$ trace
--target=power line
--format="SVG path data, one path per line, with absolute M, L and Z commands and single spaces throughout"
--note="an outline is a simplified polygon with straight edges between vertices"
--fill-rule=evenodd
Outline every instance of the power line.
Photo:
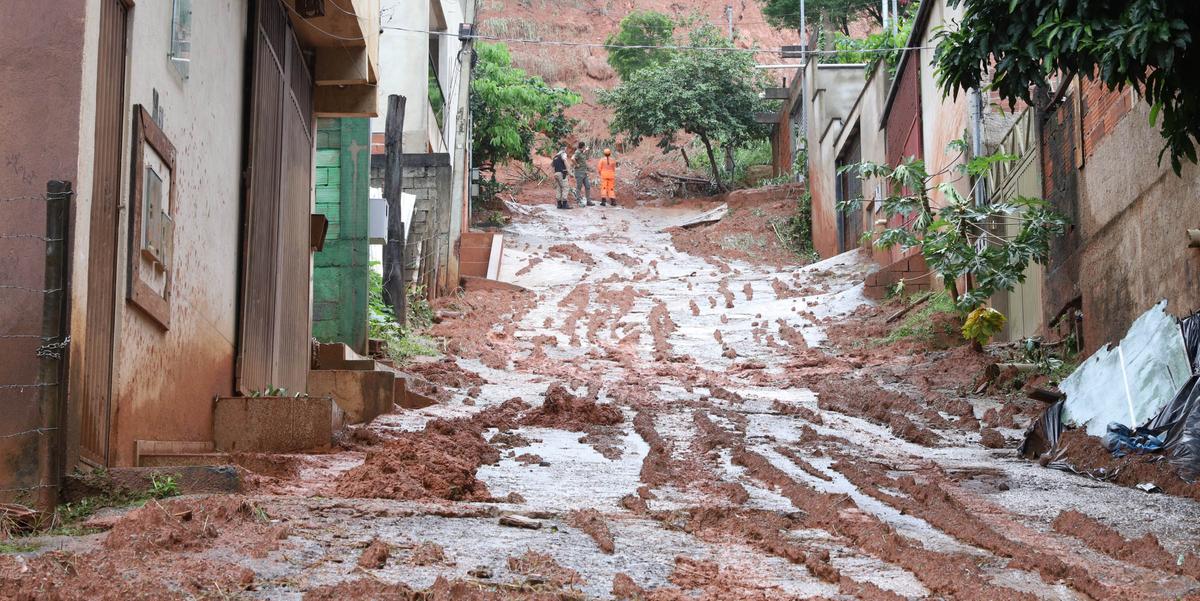
M 468 37 L 475 39 L 498 42 L 530 44 L 548 46 L 578 47 L 612 49 L 639 49 L 697 51 L 735 52 L 746 52 L 756 54 L 781 52 L 783 48 L 753 48 L 664 45 L 630 45 L 538 39 L 534 38 L 510 38 L 481 34 L 475 34 Z M 805 53 L 809 55 L 836 55 L 844 52 L 863 53 L 882 53 L 932 49 L 936 46 L 912 46 L 908 47 L 844 50 L 810 50 Z M 457 32 L 436 31 L 398 26 L 382 26 L 383 29 L 431 35 L 459 37 Z

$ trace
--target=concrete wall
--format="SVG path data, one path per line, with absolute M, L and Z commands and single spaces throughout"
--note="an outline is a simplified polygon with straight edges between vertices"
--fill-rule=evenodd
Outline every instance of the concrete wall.
M 836 142 L 833 154 L 835 158 L 842 155 L 853 133 L 858 136 L 861 144 L 861 160 L 879 163 L 886 163 L 886 133 L 882 119 L 883 110 L 886 102 L 890 80 L 886 67 L 881 62 L 865 83 L 847 120 L 847 126 Z M 878 206 L 864 204 L 862 215 L 864 232 L 883 228 L 875 226 L 875 220 L 883 216 Z M 876 249 L 872 246 L 871 251 L 875 260 L 881 264 L 886 265 L 901 258 L 899 249 L 886 250 Z M 881 197 L 883 193 L 881 183 L 872 179 L 862 183 L 862 195 L 867 199 Z
M 111 462 L 115 465 L 132 465 L 135 439 L 212 441 L 212 398 L 232 392 L 240 246 L 240 215 L 244 78 L 248 0 L 193 3 L 192 60 L 188 79 L 183 79 L 167 59 L 172 7 L 170 2 L 139 2 L 131 12 L 127 100 L 122 195 L 129 198 L 129 135 L 136 103 L 151 108 L 156 90 L 164 113 L 163 130 L 176 149 L 176 219 L 171 329 L 165 330 L 135 306 L 126 302 L 122 284 L 118 305 Z M 87 175 L 95 149 L 91 147 L 94 95 L 81 102 L 80 135 L 86 143 L 79 154 L 80 188 L 90 190 L 91 180 Z M 88 30 L 82 81 L 86 90 L 95 84 L 98 1 L 88 1 Z M 73 279 L 86 282 L 88 241 L 85 217 L 75 227 Z M 78 285 L 72 290 L 73 350 L 82 348 L 87 290 Z M 128 278 L 128 205 L 120 215 L 118 283 Z M 72 357 L 73 382 L 77 380 L 80 356 Z M 77 214 L 86 216 L 91 204 L 80 201 Z
M 70 180 L 81 191 L 76 162 L 80 141 L 88 138 L 80 126 L 81 73 L 86 7 L 84 0 L 64 0 L 48 3 L 37 0 L 9 0 L 0 4 L 0 143 L 0 234 L 45 234 L 46 203 L 39 200 L 5 201 L 12 198 L 43 195 L 48 179 Z M 59 424 L 49 424 L 50 408 L 42 404 L 42 389 L 4 389 L 0 406 L 0 490 L 35 487 L 53 478 L 45 445 L 65 433 L 65 429 L 5 437 L 11 434 Z M 0 284 L 44 288 L 45 244 L 31 239 L 0 239 Z M 18 290 L 0 290 L 0 335 L 41 335 L 42 295 Z M 0 385 L 35 383 L 40 365 L 34 351 L 42 342 L 36 338 L 0 338 Z M 32 503 L 51 487 L 0 493 L 0 501 L 13 500 Z
M 1161 299 L 1167 299 L 1169 312 L 1180 316 L 1200 308 L 1200 249 L 1187 248 L 1186 229 L 1200 227 L 1200 210 L 1196 207 L 1200 192 L 1200 167 L 1186 163 L 1180 177 L 1174 174 L 1167 159 L 1160 166 L 1156 156 L 1164 143 L 1156 127 L 1149 126 L 1149 107 L 1141 101 L 1116 120 L 1109 107 L 1121 101 L 1118 93 L 1113 102 L 1084 104 L 1085 154 L 1079 180 L 1078 221 L 1082 242 L 1078 283 L 1082 296 L 1084 350 L 1090 352 L 1110 341 L 1119 340 L 1134 319 Z M 1093 121 L 1108 122 L 1100 126 L 1107 135 L 1099 136 Z
M 445 266 L 458 236 L 450 236 L 451 184 L 452 169 L 447 154 L 411 154 L 403 156 L 404 182 L 404 191 L 415 196 L 414 210 L 406 247 L 407 267 L 410 271 L 408 282 L 426 285 L 426 293 L 441 295 L 458 286 L 458 281 L 450 281 Z
M 812 195 L 812 219 L 813 241 L 816 252 L 823 258 L 837 254 L 838 240 L 836 201 L 836 145 L 849 115 L 853 109 L 865 83 L 863 65 L 819 65 L 813 61 L 806 69 L 805 109 L 808 115 L 809 189 Z
M 933 47 L 938 43 L 936 36 L 941 27 L 951 25 L 961 19 L 962 7 L 947 8 L 945 0 L 925 0 L 931 3 L 928 22 L 915 45 L 928 49 L 918 51 L 921 61 L 922 131 L 924 159 L 930 173 L 940 171 L 954 162 L 956 153 L 946 151 L 946 147 L 952 140 L 962 137 L 969 126 L 967 102 L 968 95 L 961 93 L 955 98 L 944 97 L 936 84 Z M 954 179 L 959 175 L 952 169 L 933 180 L 934 186 Z M 970 183 L 964 178 L 958 180 L 955 185 L 959 192 L 965 195 L 969 193 Z M 933 200 L 937 204 L 941 195 L 935 193 Z
M 368 237 L 369 124 L 367 119 L 346 119 L 319 119 L 315 178 L 316 212 L 326 215 L 330 222 L 323 250 L 314 254 L 313 289 L 313 336 L 323 342 L 343 342 L 361 354 L 367 353 L 367 319 L 369 274 Z

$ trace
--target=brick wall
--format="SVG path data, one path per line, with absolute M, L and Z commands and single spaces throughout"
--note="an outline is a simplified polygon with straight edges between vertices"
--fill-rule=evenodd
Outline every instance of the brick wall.
M 1100 80 L 1089 80 L 1081 77 L 1078 81 L 1080 93 L 1082 124 L 1082 144 L 1084 161 L 1093 155 L 1099 145 L 1103 143 L 1133 106 L 1133 92 L 1127 88 L 1115 91 L 1109 91 Z
M 1041 149 L 1043 188 L 1043 198 L 1057 211 L 1065 216 L 1069 222 L 1065 235 L 1051 239 L 1049 257 L 1046 266 L 1043 293 L 1043 323 L 1047 324 L 1067 308 L 1078 304 L 1080 296 L 1079 278 L 1082 242 L 1079 213 L 1079 175 L 1076 158 L 1079 134 L 1078 107 L 1072 96 L 1053 110 L 1042 116 Z
M 865 281 L 864 295 L 875 300 L 883 299 L 898 282 L 904 279 L 904 290 L 906 294 L 915 292 L 932 290 L 933 278 L 923 256 L 918 253 L 899 260 L 868 275 Z

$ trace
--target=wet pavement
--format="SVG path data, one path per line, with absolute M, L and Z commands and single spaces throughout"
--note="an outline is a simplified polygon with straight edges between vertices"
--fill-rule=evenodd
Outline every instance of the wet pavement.
M 942 428 L 937 447 L 910 443 L 876 420 L 820 408 L 816 394 L 790 376 L 799 357 L 820 360 L 827 325 L 865 303 L 861 283 L 868 266 L 855 253 L 789 270 L 678 253 L 664 228 L 684 222 L 704 208 L 595 208 L 565 212 L 540 205 L 508 228 L 501 279 L 529 289 L 537 298 L 531 309 L 498 316 L 489 334 L 506 353 L 507 366 L 488 365 L 476 358 L 458 357 L 459 368 L 484 378 L 477 390 L 456 389 L 444 405 L 380 417 L 367 428 L 385 437 L 420 430 L 432 419 L 467 417 L 517 396 L 535 407 L 554 382 L 621 408 L 623 424 L 585 432 L 526 426 L 510 429 L 529 443 L 501 451 L 500 461 L 478 467 L 476 476 L 497 500 L 517 492 L 523 503 L 335 498 L 329 485 L 376 448 L 303 459 L 300 473 L 250 497 L 273 522 L 288 525 L 286 537 L 262 557 L 252 558 L 221 545 L 195 555 L 253 569 L 255 583 L 239 597 L 294 600 L 319 587 L 359 580 L 426 588 L 442 577 L 493 591 L 496 583 L 529 587 L 530 575 L 514 568 L 510 559 L 532 550 L 579 574 L 579 581 L 568 587 L 586 598 L 611 599 L 621 574 L 656 598 L 752 599 L 827 598 L 1006 598 L 1083 599 L 1114 594 L 1126 598 L 1174 598 L 1200 591 L 1200 582 L 1167 566 L 1156 570 L 1119 560 L 1054 529 L 1050 523 L 1063 510 L 1078 509 L 1131 538 L 1151 532 L 1171 555 L 1192 552 L 1200 530 L 1200 507 L 1194 501 L 1120 488 L 1019 460 L 1013 448 L 1019 429 L 1000 430 L 1011 440 L 1007 449 L 981 447 L 977 430 Z M 571 525 L 573 511 L 597 510 L 615 541 L 613 553 L 605 553 L 589 534 Z M 388 544 L 392 555 L 379 570 L 357 566 L 355 561 L 373 538 Z M 540 529 L 513 528 L 498 523 L 508 513 L 532 518 Z M 427 542 L 441 546 L 445 558 L 431 563 L 415 557 Z M 550 247 L 574 244 L 593 264 Z M 603 452 L 583 435 L 597 435 L 619 452 Z M 996 401 L 972 399 L 977 418 Z M 1040 552 L 1064 562 L 1053 571 Z M 952 565 L 961 573 L 931 574 Z M 766 539 L 755 528 L 772 523 Z M 799 330 L 803 343 L 783 330 Z M 541 461 L 519 461 L 527 453 Z

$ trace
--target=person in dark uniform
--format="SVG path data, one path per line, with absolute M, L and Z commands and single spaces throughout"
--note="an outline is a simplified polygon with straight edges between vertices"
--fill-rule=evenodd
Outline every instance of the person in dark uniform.
M 567 149 L 564 144 L 553 158 L 552 163 L 552 167 L 554 174 L 557 202 L 557 208 L 562 209 L 569 209 L 570 207 L 567 199 L 568 191 L 568 182 Z

